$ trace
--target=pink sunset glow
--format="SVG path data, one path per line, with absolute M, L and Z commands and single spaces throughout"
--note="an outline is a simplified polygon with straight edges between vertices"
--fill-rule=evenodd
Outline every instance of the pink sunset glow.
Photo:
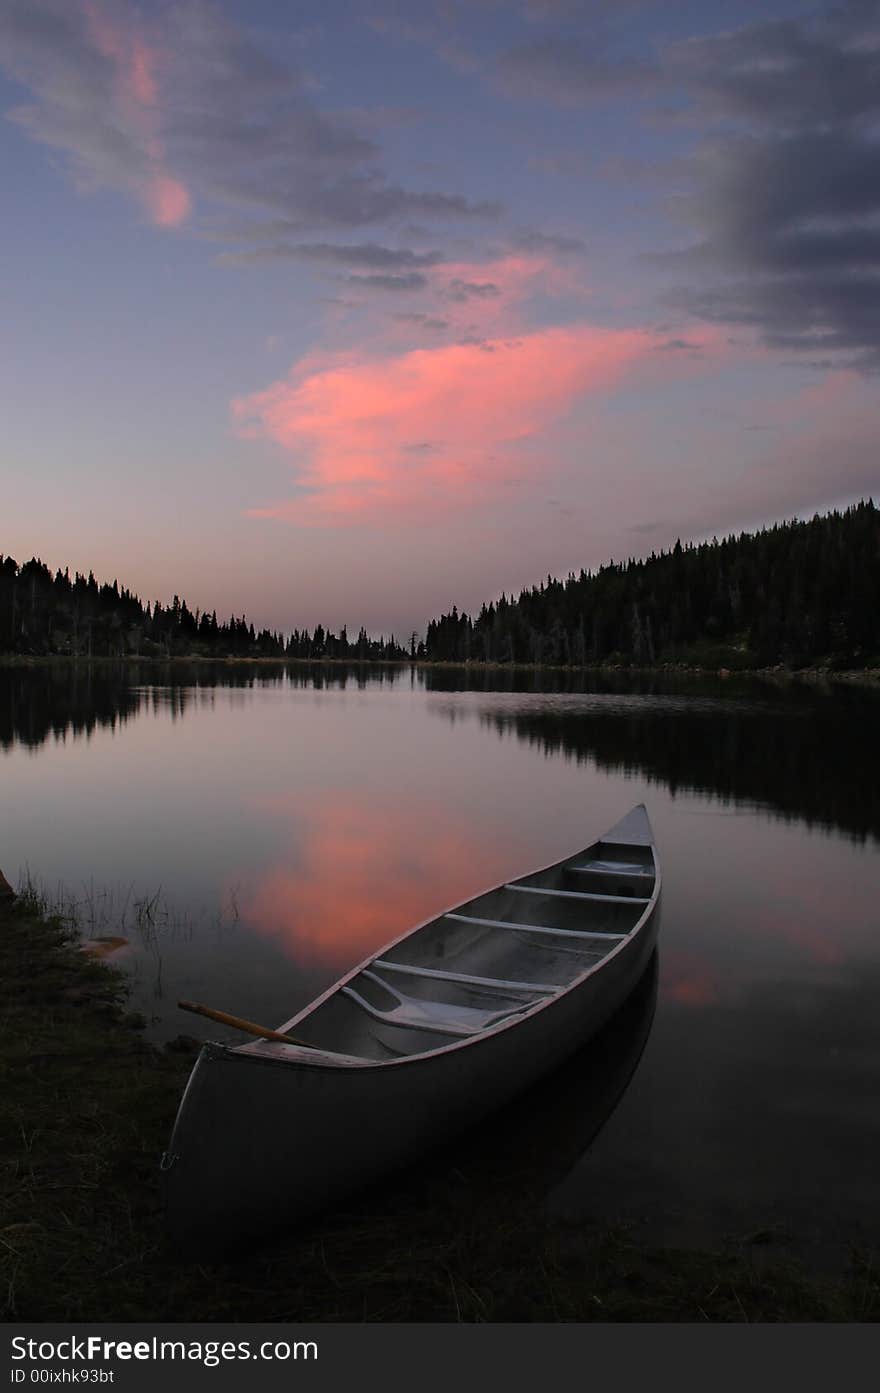
M 402 6 L 426 15 L 376 24 L 360 6 L 279 6 L 279 19 L 219 0 L 10 0 L 0 7 L 0 61 L 8 175 L 16 385 L 10 417 L 4 551 L 123 580 L 140 593 L 253 617 L 258 629 L 364 623 L 371 634 L 420 630 L 453 602 L 470 609 L 554 575 L 848 504 L 877 492 L 876 316 L 872 319 L 874 32 L 855 6 L 835 21 L 787 16 L 784 33 L 740 2 L 732 19 L 699 10 L 674 23 L 661 6 L 610 6 L 603 40 L 583 6 L 565 4 Z M 835 81 L 850 103 L 819 111 L 805 55 Z M 64 220 L 64 255 L 43 244 Z
M 251 516 L 284 518 L 302 523 L 364 521 L 376 516 L 439 508 L 445 511 L 468 507 L 502 487 L 542 472 L 548 463 L 543 449 L 531 454 L 522 448 L 564 415 L 580 395 L 610 387 L 653 346 L 651 337 L 642 331 L 612 331 L 583 325 L 541 330 L 511 338 L 417 350 L 374 361 L 307 357 L 281 382 L 233 403 L 234 416 L 246 431 L 267 436 L 294 454 L 297 483 L 308 491 L 304 497 L 249 511 Z

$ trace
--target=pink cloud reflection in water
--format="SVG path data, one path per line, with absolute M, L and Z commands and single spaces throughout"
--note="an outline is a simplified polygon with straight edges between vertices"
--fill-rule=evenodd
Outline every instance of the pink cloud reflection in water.
M 239 902 L 244 921 L 260 934 L 273 938 L 292 959 L 341 972 L 422 920 L 477 891 L 505 874 L 504 842 L 486 844 L 485 827 L 479 837 L 476 816 L 470 823 L 459 806 L 439 809 L 435 800 L 423 807 L 384 804 L 349 791 L 326 791 L 301 806 L 294 795 L 257 799 L 259 808 L 291 821 L 291 853 L 262 872 L 243 879 Z

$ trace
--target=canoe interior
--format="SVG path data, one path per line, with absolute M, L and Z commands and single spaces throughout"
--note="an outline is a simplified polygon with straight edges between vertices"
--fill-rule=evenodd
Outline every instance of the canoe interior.
M 652 844 L 640 838 L 637 823 L 634 841 L 602 840 L 554 865 L 483 893 L 434 918 L 391 946 L 297 1019 L 290 1033 L 321 1049 L 367 1060 L 383 1060 L 425 1053 L 477 1035 L 518 1016 L 564 990 L 598 964 L 638 926 L 648 908 L 655 887 L 656 867 Z

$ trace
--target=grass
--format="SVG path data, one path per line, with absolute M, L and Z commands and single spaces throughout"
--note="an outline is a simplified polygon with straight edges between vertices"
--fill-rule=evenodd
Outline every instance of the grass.
M 777 1261 L 760 1234 L 738 1251 L 707 1253 L 644 1249 L 624 1231 L 569 1224 L 549 1224 L 523 1174 L 512 1174 L 491 1127 L 333 1213 L 292 1234 L 225 1262 L 184 1261 L 175 1254 L 163 1233 L 158 1164 L 197 1045 L 184 1036 L 161 1050 L 143 1040 L 140 1019 L 125 1010 L 125 981 L 117 970 L 82 953 L 69 923 L 41 913 L 38 897 L 26 893 L 15 905 L 0 909 L 0 1129 L 0 1308 L 6 1320 L 125 1321 L 154 1320 L 443 1321 L 873 1321 L 880 1315 L 880 1281 L 869 1257 L 856 1257 L 843 1280 L 817 1279 L 793 1264 Z

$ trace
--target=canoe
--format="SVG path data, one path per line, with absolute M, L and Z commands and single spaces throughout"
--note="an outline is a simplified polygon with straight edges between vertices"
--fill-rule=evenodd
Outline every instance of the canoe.
M 555 864 L 494 887 L 419 924 L 357 966 L 277 1030 L 297 1041 L 262 1040 L 234 1046 L 215 1042 L 204 1044 L 186 1087 L 162 1166 L 168 1226 L 173 1239 L 188 1250 L 217 1250 L 290 1226 L 407 1162 L 513 1098 L 590 1040 L 620 1007 L 642 977 L 657 942 L 661 873 L 648 815 L 640 804 L 596 842 Z

